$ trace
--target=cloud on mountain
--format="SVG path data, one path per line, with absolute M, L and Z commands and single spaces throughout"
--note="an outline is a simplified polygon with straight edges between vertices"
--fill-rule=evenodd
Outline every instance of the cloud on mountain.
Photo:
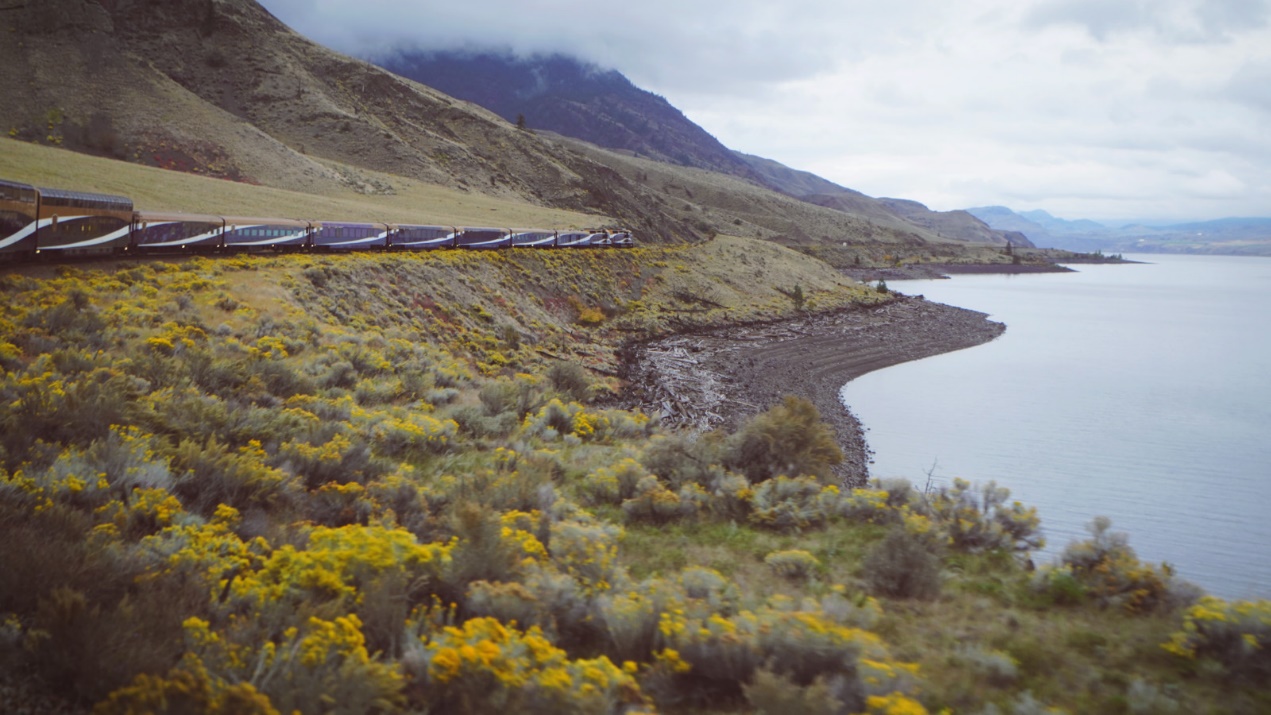
M 1271 0 L 996 0 L 877 2 L 862 0 L 720 0 L 623 2 L 556 0 L 528 3 L 491 0 L 445 3 L 408 0 L 264 0 L 263 4 L 295 29 L 337 49 L 365 56 L 401 47 L 499 49 L 521 54 L 560 52 L 621 71 L 640 86 L 663 95 L 730 147 L 805 169 L 874 196 L 902 196 L 942 209 L 998 204 L 1046 209 L 1057 215 L 1111 220 L 1123 217 L 1210 218 L 1226 215 L 1271 215 L 1271 133 L 1266 131 L 1271 89 Z

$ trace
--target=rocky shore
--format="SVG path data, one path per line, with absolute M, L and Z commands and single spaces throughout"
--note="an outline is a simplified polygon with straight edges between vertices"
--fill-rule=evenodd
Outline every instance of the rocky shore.
M 1012 275 L 1038 273 L 1072 272 L 1073 269 L 1053 263 L 1024 263 L 1018 264 L 1004 263 L 982 264 L 938 263 L 925 263 L 923 264 L 910 264 L 899 267 L 853 268 L 842 269 L 842 273 L 856 280 L 867 282 L 883 280 L 945 279 L 952 275 L 973 274 L 995 274 Z
M 876 369 L 986 343 L 1004 332 L 1005 325 L 988 320 L 986 314 L 901 295 L 880 306 L 858 307 L 776 322 L 709 329 L 631 345 L 623 358 L 629 404 L 650 413 L 661 412 L 665 423 L 702 430 L 736 427 L 750 416 L 778 403 L 788 393 L 810 400 L 836 432 L 847 459 L 836 472 L 846 486 L 861 485 L 868 479 L 869 451 L 861 424 L 839 399 L 839 390 L 844 383 Z

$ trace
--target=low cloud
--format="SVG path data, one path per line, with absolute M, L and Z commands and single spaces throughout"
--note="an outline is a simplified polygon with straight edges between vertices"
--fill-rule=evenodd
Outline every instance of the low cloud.
M 868 1 L 800 0 L 780 4 L 765 0 L 617 3 L 548 0 L 532 4 L 487 0 L 442 4 L 400 0 L 265 0 L 264 5 L 297 30 L 336 49 L 364 56 L 410 47 L 445 49 L 499 49 L 521 54 L 559 52 L 619 70 L 640 86 L 662 95 L 731 148 L 775 159 L 872 195 L 913 198 L 939 209 L 1020 202 L 1072 218 L 1112 219 L 1117 217 L 1214 218 L 1224 215 L 1271 215 L 1271 141 L 1265 129 L 1271 105 L 1271 0 L 1078 0 L 873 3 Z

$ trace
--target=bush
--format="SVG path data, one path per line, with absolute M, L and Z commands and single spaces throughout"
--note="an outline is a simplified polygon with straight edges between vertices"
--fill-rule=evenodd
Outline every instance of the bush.
M 624 517 L 631 521 L 661 524 L 696 515 L 706 500 L 706 494 L 694 485 L 686 486 L 679 495 L 667 489 L 660 483 L 656 476 L 647 475 L 640 480 L 634 497 L 623 502 L 622 506 Z
M 611 467 L 601 467 L 590 473 L 583 479 L 582 486 L 583 495 L 591 504 L 619 504 L 636 496 L 641 480 L 649 476 L 640 463 L 630 458 L 626 458 Z
M 452 528 L 458 537 L 445 577 L 446 582 L 458 594 L 464 593 L 473 581 L 513 581 L 520 578 L 526 559 L 546 558 L 546 549 L 530 532 L 507 525 L 497 512 L 485 509 L 473 502 L 462 502 L 452 510 Z
M 575 362 L 554 362 L 547 372 L 548 380 L 554 389 L 568 400 L 583 403 L 590 398 L 592 391 L 591 383 L 584 369 Z
M 775 575 L 794 581 L 804 581 L 811 577 L 821 564 L 811 553 L 803 550 L 788 550 L 772 552 L 763 559 Z
M 1090 597 L 1094 598 L 1102 606 L 1118 606 L 1132 613 L 1141 613 L 1176 605 L 1172 569 L 1166 564 L 1158 568 L 1139 561 L 1133 549 L 1128 546 L 1128 536 L 1123 533 L 1110 531 L 1111 520 L 1100 515 L 1087 526 L 1092 535 L 1090 540 L 1068 544 L 1062 556 L 1062 563 Z
M 751 499 L 751 512 L 748 519 L 755 525 L 780 531 L 793 531 L 822 525 L 831 513 L 839 495 L 835 487 L 824 487 L 813 477 L 788 478 L 783 476 L 763 482 L 755 487 Z
M 488 416 L 496 416 L 506 412 L 514 413 L 518 421 L 527 414 L 540 408 L 543 403 L 543 393 L 537 379 L 525 374 L 519 374 L 511 379 L 505 378 L 489 381 L 482 385 L 478 392 L 478 396 Z
M 252 508 L 268 510 L 277 509 L 295 498 L 295 488 L 282 471 L 265 465 L 266 456 L 259 443 L 253 442 L 239 450 L 233 452 L 214 438 L 208 438 L 206 442 L 200 443 L 193 440 L 184 440 L 172 451 L 171 468 L 176 476 L 174 490 L 188 509 L 209 517 L 221 503 L 240 511 Z
M 1164 647 L 1167 651 L 1188 659 L 1207 658 L 1220 662 L 1230 676 L 1256 683 L 1265 683 L 1271 680 L 1271 600 L 1226 602 L 1214 597 L 1205 597 L 1185 612 L 1182 630 L 1175 633 Z
M 823 480 L 829 478 L 832 467 L 843 461 L 843 454 L 838 446 L 832 430 L 821 421 L 819 413 L 809 401 L 793 396 L 786 396 L 781 404 L 753 418 L 737 433 L 728 440 L 724 457 L 724 464 L 744 475 L 754 484 L 780 475 L 791 476 L 813 476 Z
M 1000 651 L 970 645 L 958 648 L 952 659 L 954 663 L 971 671 L 978 679 L 983 680 L 997 687 L 1004 687 L 1013 683 L 1018 676 L 1018 663 L 1009 655 Z
M 688 484 L 696 484 L 707 489 L 714 489 L 718 480 L 723 476 L 724 470 L 719 466 L 721 458 L 721 444 L 718 435 L 675 434 L 654 436 L 639 460 L 648 470 L 664 480 L 673 490 Z
M 444 453 L 451 448 L 458 430 L 458 424 L 453 420 L 439 420 L 428 415 L 411 412 L 400 417 L 388 416 L 381 418 L 371 429 L 371 435 L 378 452 L 383 456 L 400 459 L 421 459 L 427 455 Z
M 938 595 L 940 588 L 940 561 L 932 552 L 928 539 L 912 534 L 901 527 L 892 527 L 883 540 L 870 549 L 865 557 L 863 567 L 865 581 L 872 592 L 879 595 L 896 598 L 930 599 Z
M 835 697 L 823 679 L 818 679 L 808 686 L 800 686 L 786 677 L 764 668 L 757 671 L 752 681 L 742 686 L 745 697 L 758 714 L 765 715 L 836 715 L 843 710 L 842 703 Z
M 1040 521 L 1035 508 L 1026 507 L 1017 501 L 1007 505 L 1010 491 L 991 482 L 976 489 L 966 480 L 954 479 L 952 488 L 942 487 L 935 491 L 928 500 L 930 513 L 947 537 L 951 547 L 957 550 L 971 552 L 1001 549 L 1016 551 L 1026 551 L 1044 546 L 1044 540 L 1039 533 Z
M 638 685 L 628 669 L 616 667 L 607 657 L 573 660 L 545 639 L 537 628 L 521 631 L 489 618 L 476 618 L 426 637 L 409 652 L 406 660 L 408 673 L 414 682 L 411 693 L 418 693 L 414 706 L 436 712 L 524 712 L 619 714 L 643 702 Z

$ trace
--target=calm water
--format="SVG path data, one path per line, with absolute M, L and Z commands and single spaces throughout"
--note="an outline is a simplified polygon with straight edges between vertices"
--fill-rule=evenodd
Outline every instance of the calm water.
M 994 480 L 1040 512 L 1048 544 L 1039 562 L 1050 562 L 1070 540 L 1086 537 L 1084 526 L 1096 515 L 1108 515 L 1144 560 L 1170 562 L 1184 578 L 1226 598 L 1271 598 L 1271 259 L 1179 256 L 1134 256 L 1150 265 L 1076 266 L 1078 273 L 1013 276 L 959 276 L 951 280 L 895 282 L 894 289 L 985 312 L 1008 326 L 1005 335 L 990 344 L 874 372 L 844 386 L 842 397 L 866 426 L 868 443 L 875 450 L 873 476 L 904 476 L 920 486 L 934 463 L 938 482 L 958 476 L 977 482 Z

